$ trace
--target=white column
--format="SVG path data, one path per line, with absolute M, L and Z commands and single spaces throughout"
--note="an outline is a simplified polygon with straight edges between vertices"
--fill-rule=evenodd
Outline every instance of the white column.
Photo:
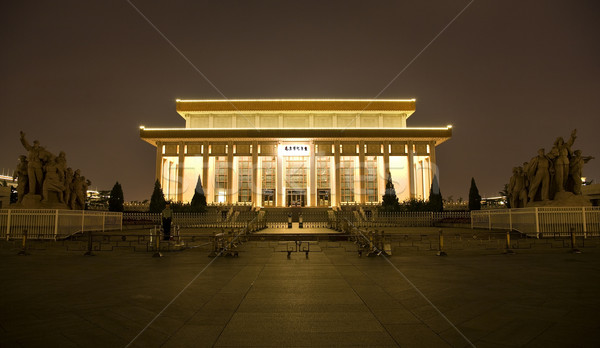
M 185 166 L 185 146 L 184 142 L 180 142 L 178 148 L 178 172 L 177 195 L 177 201 L 182 203 L 183 199 L 183 186 Z
M 338 207 L 341 206 L 341 187 L 340 164 L 340 141 L 334 141 L 334 160 L 335 164 L 334 167 L 335 193 L 335 203 Z
M 408 144 L 408 165 L 409 193 L 409 197 L 412 198 L 416 198 L 415 181 L 415 177 L 414 179 L 415 173 L 414 163 L 413 146 L 414 146 L 413 141 L 409 141 Z
M 252 192 L 252 207 L 256 207 L 260 206 L 260 196 L 258 192 L 258 187 L 259 187 L 258 183 L 259 179 L 258 174 L 258 145 L 257 141 L 253 141 L 252 144 L 252 186 L 251 184 Z
M 430 150 L 430 164 L 431 172 L 430 176 L 432 179 L 433 181 L 434 175 L 437 179 L 439 184 L 439 173 L 436 162 L 435 141 L 431 141 L 429 144 Z
M 156 144 L 156 163 L 155 180 L 158 180 L 160 184 L 161 182 L 162 184 L 162 151 L 163 145 L 161 141 L 157 141 Z
M 206 140 L 203 144 L 203 167 L 202 183 L 205 196 L 208 202 L 213 200 L 209 200 L 209 196 L 210 197 L 214 196 L 214 194 L 211 190 L 209 193 L 209 150 L 208 152 L 209 146 L 209 144 Z
M 308 200 L 308 206 L 317 206 L 316 195 L 316 161 L 315 146 L 314 141 L 310 141 L 310 145 L 309 146 L 310 150 L 309 167 L 309 184 L 310 190 Z
M 388 174 L 390 171 L 390 152 L 389 141 L 385 140 L 387 141 L 383 141 L 383 176 L 382 174 L 383 182 L 383 191 L 379 192 L 379 198 L 382 199 L 382 197 L 385 193 L 385 191 L 387 184 Z M 382 116 L 380 114 L 380 120 L 382 120 Z
M 280 141 L 277 146 L 276 152 L 277 158 L 277 179 L 276 206 L 281 207 L 285 207 L 285 194 L 283 191 L 283 160 L 282 156 L 279 152 L 279 147 L 282 145 Z
M 232 204 L 234 203 L 233 192 L 233 183 L 235 179 L 233 173 L 233 143 L 234 142 L 230 141 L 228 142 L 227 151 L 228 172 L 227 191 L 227 202 L 228 204 Z
M 383 145 L 384 167 L 384 177 L 387 182 L 388 172 L 390 171 L 389 162 L 390 157 L 389 159 L 390 154 L 389 149 L 389 141 L 385 141 L 384 140 Z
M 364 141 L 359 141 L 359 176 L 360 190 L 358 200 L 359 204 L 364 204 L 366 201 L 366 193 L 365 170 L 365 160 Z

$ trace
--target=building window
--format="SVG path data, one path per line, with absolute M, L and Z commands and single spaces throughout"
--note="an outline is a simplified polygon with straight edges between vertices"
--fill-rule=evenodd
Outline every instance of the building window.
M 247 156 L 242 157 L 238 157 L 238 203 L 251 203 L 252 181 L 252 162 L 251 157 Z
M 341 203 L 349 203 L 354 202 L 354 177 L 355 163 L 354 158 L 350 157 L 345 157 L 342 159 L 340 159 L 340 168 L 341 190 Z
M 275 157 L 262 157 L 262 189 L 276 189 L 276 164 Z
M 330 171 L 331 157 L 327 156 L 321 156 L 316 158 L 316 169 L 317 191 L 317 206 L 327 207 L 331 205 L 331 184 Z
M 379 201 L 378 193 L 377 170 L 377 157 L 371 156 L 365 156 L 365 179 L 366 201 L 369 203 L 375 203 Z
M 286 187 L 289 189 L 306 189 L 307 185 L 307 175 L 306 156 L 290 157 L 286 157 L 287 161 L 286 162 Z
M 227 203 L 228 169 L 227 157 L 222 156 L 220 157 L 215 157 L 215 183 L 214 198 L 214 202 L 219 203 Z
M 262 206 L 274 206 L 276 201 L 276 158 L 269 156 L 261 157 L 261 162 L 262 192 Z
M 330 176 L 330 161 L 331 163 L 330 157 L 326 156 L 317 157 L 317 166 L 316 170 L 317 182 L 317 189 L 331 189 Z

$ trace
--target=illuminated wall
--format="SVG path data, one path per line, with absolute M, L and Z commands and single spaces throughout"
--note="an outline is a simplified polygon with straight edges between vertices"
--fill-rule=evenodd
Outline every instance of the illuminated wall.
M 409 185 L 409 181 L 408 156 L 390 156 L 389 161 L 389 166 L 393 184 L 398 198 L 400 202 L 410 199 Z M 385 189 L 385 183 L 384 185 L 384 191 Z
M 170 156 L 165 156 L 162 160 L 162 177 L 161 184 L 166 201 L 167 200 L 177 201 L 177 186 L 179 181 L 178 178 L 178 157 Z
M 186 121 L 186 129 L 152 128 L 140 127 L 140 137 L 156 147 L 156 175 L 168 200 L 190 202 L 200 177 L 208 204 L 240 204 L 256 206 L 286 206 L 289 200 L 299 198 L 305 206 L 357 204 L 378 204 L 385 192 L 388 170 L 391 174 L 399 201 L 412 198 L 428 200 L 431 181 L 435 172 L 435 147 L 451 137 L 451 126 L 443 128 L 406 128 L 406 121 L 415 111 L 415 99 L 378 100 L 366 99 L 298 99 L 264 100 L 177 100 L 177 111 Z M 293 198 L 288 190 L 295 190 Z M 326 176 L 319 167 L 325 168 Z
M 203 169 L 203 158 L 200 156 L 186 156 L 184 160 L 184 164 L 183 166 L 184 172 L 182 192 L 182 198 L 184 202 L 189 202 L 192 200 L 195 190 L 197 183 L 199 177 L 201 181 L 204 186 Z

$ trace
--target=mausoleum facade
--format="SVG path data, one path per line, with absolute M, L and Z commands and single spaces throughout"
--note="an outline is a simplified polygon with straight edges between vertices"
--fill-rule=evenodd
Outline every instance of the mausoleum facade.
M 140 128 L 140 138 L 156 147 L 156 175 L 168 200 L 183 202 L 190 202 L 199 178 L 209 204 L 236 204 L 257 207 L 285 207 L 289 206 L 330 207 L 352 204 L 379 204 L 384 193 L 388 170 L 392 177 L 400 201 L 411 198 L 428 199 L 432 178 L 436 173 L 436 147 L 451 137 L 453 127 L 425 128 L 406 127 L 406 121 L 415 111 L 415 99 L 374 100 L 338 99 L 262 100 L 176 100 L 176 110 L 185 121 L 185 128 Z

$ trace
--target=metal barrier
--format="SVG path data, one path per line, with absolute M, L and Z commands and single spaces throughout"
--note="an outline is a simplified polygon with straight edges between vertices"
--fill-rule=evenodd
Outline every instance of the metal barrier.
M 50 239 L 54 240 L 67 237 L 76 233 L 90 231 L 101 231 L 122 230 L 122 213 L 78 210 L 29 209 L 0 209 L 0 238 L 7 240 L 17 238 L 21 238 L 24 230 L 28 231 L 27 239 Z
M 532 238 L 514 231 L 490 231 L 448 230 L 426 233 L 416 232 L 399 233 L 388 230 L 359 228 L 345 220 L 342 234 L 317 235 L 261 235 L 247 234 L 246 229 L 217 229 L 214 233 L 188 234 L 184 231 L 177 237 L 170 241 L 165 241 L 159 225 L 136 234 L 91 232 L 56 241 L 48 240 L 30 240 L 27 233 L 18 239 L 14 239 L 3 244 L 20 255 L 35 254 L 42 250 L 64 250 L 68 252 L 76 252 L 80 255 L 101 255 L 107 252 L 144 252 L 150 255 L 166 252 L 198 251 L 214 255 L 233 256 L 239 251 L 241 256 L 240 244 L 250 240 L 252 248 L 259 243 L 270 248 L 277 242 L 281 243 L 285 241 L 296 242 L 302 240 L 303 245 L 308 242 L 325 249 L 331 245 L 335 248 L 343 247 L 347 251 L 357 251 L 359 255 L 368 256 L 400 254 L 419 252 L 426 252 L 431 255 L 469 251 L 478 251 L 484 253 L 500 253 L 509 254 L 540 250 L 546 252 L 570 250 L 574 253 L 600 249 L 600 237 L 585 238 L 574 233 L 567 236 L 557 234 L 552 238 Z M 345 241 L 354 242 L 343 245 Z M 309 251 L 303 249 L 297 249 L 302 252 Z M 311 248 L 310 252 L 320 250 Z
M 345 219 L 352 223 L 355 227 L 428 227 L 435 226 L 441 223 L 468 223 L 471 217 L 469 212 L 380 212 L 375 210 L 366 212 L 362 208 L 354 211 L 345 210 L 333 212 L 337 223 Z M 333 228 L 336 229 L 335 225 Z
M 246 230 L 242 229 L 243 230 L 232 230 L 228 232 L 214 233 L 211 239 L 212 243 L 212 249 L 210 253 L 209 252 L 209 257 L 223 256 L 228 257 L 238 257 L 239 253 L 238 246 L 242 243 L 246 241 Z
M 517 230 L 530 236 L 540 237 L 555 236 L 569 237 L 572 229 L 576 235 L 591 236 L 596 236 L 600 235 L 600 207 L 533 207 L 527 208 L 475 211 L 471 212 L 471 228 Z
M 363 253 L 370 257 L 373 256 L 379 256 L 383 254 L 389 256 L 392 254 L 392 249 L 390 241 L 385 235 L 384 231 L 372 230 L 364 230 L 356 226 L 348 219 L 344 219 L 342 228 L 345 232 L 350 234 L 350 240 L 354 242 L 357 246 L 357 250 L 359 257 L 362 257 Z
M 185 227 L 212 228 L 218 227 L 229 228 L 239 228 L 246 227 L 258 214 L 254 211 L 235 211 L 235 213 L 230 209 L 225 213 L 212 211 L 204 213 L 173 213 L 173 224 Z M 122 214 L 125 224 L 140 225 L 156 225 L 161 223 L 162 217 L 161 213 L 126 212 Z

